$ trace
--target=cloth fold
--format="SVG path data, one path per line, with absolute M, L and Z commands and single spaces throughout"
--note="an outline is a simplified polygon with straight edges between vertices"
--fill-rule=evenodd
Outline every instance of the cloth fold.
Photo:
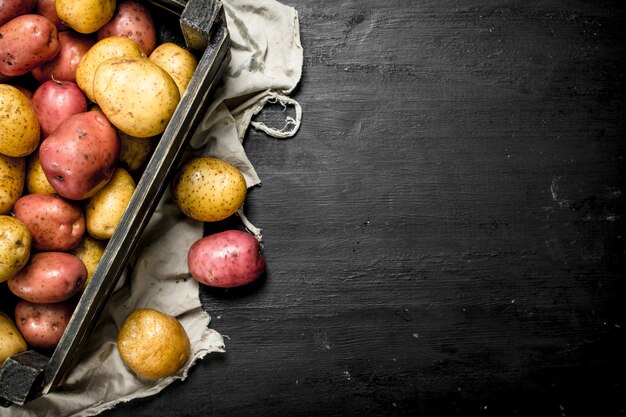
M 186 260 L 188 247 L 203 235 L 203 224 L 182 215 L 167 191 L 162 198 L 142 237 L 142 243 L 89 337 L 81 349 L 77 363 L 57 390 L 21 406 L 0 409 L 0 416 L 23 417 L 39 416 L 56 417 L 96 415 L 120 403 L 156 394 L 177 379 L 185 379 L 190 368 L 209 353 L 225 351 L 224 338 L 210 327 L 210 315 L 203 310 L 199 298 L 199 284 L 189 275 Z M 297 11 L 274 0 L 222 0 L 231 41 L 231 60 L 224 76 L 223 83 L 216 92 L 203 119 L 192 137 L 186 156 L 209 155 L 223 159 L 238 167 L 243 173 L 249 188 L 262 182 L 242 146 L 245 133 L 250 125 L 276 137 L 289 137 L 296 133 L 300 124 L 301 110 L 298 102 L 288 97 L 300 80 L 303 58 Z M 117 333 L 125 317 L 133 310 L 142 307 L 154 308 L 179 318 L 191 340 L 192 359 L 177 375 L 152 382 L 138 379 L 123 364 L 116 347 Z M 286 118 L 286 126 L 268 127 L 250 120 L 268 103 L 276 101 L 296 108 L 296 118 Z M 251 224 L 240 210 L 242 221 L 260 238 L 260 230 Z

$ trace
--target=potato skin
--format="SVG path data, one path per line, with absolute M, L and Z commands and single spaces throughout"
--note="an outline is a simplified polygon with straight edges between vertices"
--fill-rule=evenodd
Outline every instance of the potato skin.
M 223 160 L 211 157 L 199 157 L 190 160 L 179 169 L 170 184 L 172 197 L 183 213 L 194 219 L 205 222 L 213 222 L 222 220 L 234 214 L 244 203 L 247 192 L 245 180 L 242 173 L 234 166 Z
M 59 342 L 71 318 L 76 306 L 76 303 L 74 299 L 56 303 L 32 303 L 25 300 L 19 300 L 15 307 L 15 311 L 16 325 L 26 340 L 34 347 L 38 349 L 49 350 L 54 349 Z
M 123 132 L 119 131 L 118 135 L 120 139 L 121 150 L 120 151 L 120 165 L 132 173 L 136 173 L 141 170 L 147 162 L 154 150 L 159 139 L 159 137 L 138 138 L 128 135 Z
M 69 81 L 46 80 L 35 91 L 31 100 L 39 121 L 42 135 L 46 137 L 64 120 L 75 114 L 82 113 L 88 111 L 87 100 L 85 96 L 76 83 Z
M 13 294 L 22 299 L 39 304 L 65 301 L 83 290 L 87 276 L 87 271 L 85 266 L 79 258 L 69 253 L 63 252 L 39 252 L 31 255 L 29 261 L 20 271 L 7 281 L 8 287 Z
M 26 351 L 27 345 L 25 340 L 15 323 L 7 314 L 0 312 L 0 365 L 2 365 L 7 358 L 16 354 Z
M 177 107 L 180 98 L 180 94 L 176 83 L 166 71 L 146 58 L 120 57 L 122 58 L 112 58 L 101 63 L 96 70 L 93 84 L 95 100 L 109 120 L 120 130 L 131 136 L 145 138 L 161 134 L 165 129 Z
M 124 169 L 117 167 L 111 179 L 100 191 L 90 198 L 86 207 L 86 222 L 89 235 L 97 239 L 110 239 L 121 219 L 132 197 L 135 190 L 135 182 L 131 175 Z
M 0 84 L 0 120 L 3 120 L 0 124 L 0 153 L 8 156 L 17 157 L 25 156 L 30 154 L 36 149 L 39 144 L 40 138 L 40 126 L 35 112 L 30 99 L 18 89 L 8 84 Z
M 177 84 L 181 98 L 186 90 L 189 83 L 193 76 L 197 66 L 198 62 L 196 58 L 192 53 L 176 44 L 169 42 L 159 44 L 149 56 L 150 60 L 158 65 L 169 73 Z
M 116 0 L 55 0 L 55 8 L 58 18 L 69 27 L 80 33 L 85 34 L 94 33 L 110 20 L 113 16 L 116 5 Z
M 155 48 L 157 41 L 157 31 L 149 9 L 140 2 L 135 0 L 123 0 L 118 2 L 115 14 L 105 25 L 98 30 L 96 39 L 100 40 L 110 36 L 125 36 L 130 38 L 137 42 L 148 56 Z
M 29 156 L 26 169 L 26 191 L 31 194 L 42 193 L 55 194 L 56 190 L 51 185 L 46 177 L 41 165 L 38 153 L 37 151 Z
M 30 13 L 35 6 L 36 0 L 0 0 L 0 26 L 12 19 L 20 15 Z
M 71 249 L 79 243 L 83 236 L 86 228 L 85 223 L 85 218 L 80 207 L 75 203 L 65 199 L 57 194 L 28 194 L 21 197 L 16 203 L 14 209 L 14 216 L 23 222 L 31 232 L 33 248 L 44 251 L 66 251 Z
M 35 13 L 46 17 L 52 21 L 55 25 L 60 34 L 61 31 L 67 31 L 68 27 L 62 23 L 56 12 L 55 4 L 55 0 L 37 0 L 35 7 Z
M 59 50 L 58 32 L 55 25 L 46 17 L 34 14 L 24 14 L 12 19 L 0 27 L 0 73 L 7 76 L 17 76 L 26 74 L 39 65 L 54 58 Z
M 106 241 L 95 239 L 87 234 L 86 233 L 80 243 L 69 252 L 78 257 L 83 262 L 87 269 L 88 274 L 85 286 L 87 286 L 93 275 L 106 248 Z
M 58 81 L 71 81 L 76 82 L 76 73 L 78 65 L 83 57 L 91 47 L 95 44 L 95 40 L 85 35 L 79 34 L 73 31 L 64 31 L 58 33 L 59 43 L 60 45 L 58 54 L 51 60 L 44 63 L 34 68 L 31 73 L 36 80 L 42 83 L 53 78 Z
M 71 200 L 82 200 L 91 197 L 109 181 L 113 173 L 119 157 L 120 145 L 116 130 L 102 113 L 98 111 L 89 111 L 71 116 L 59 125 L 55 131 L 42 141 L 39 152 L 42 168 L 49 182 L 60 195 Z
M 246 232 L 238 230 L 228 230 L 206 236 L 196 241 L 190 248 L 188 252 L 188 265 L 190 273 L 197 281 L 208 286 L 224 288 L 228 288 L 246 285 L 258 279 L 266 269 L 266 263 L 260 249 L 259 243 L 253 236 Z
M 5 281 L 11 278 L 26 265 L 30 257 L 31 251 L 31 236 L 30 232 L 24 223 L 14 217 L 5 215 L 0 215 L 0 283 Z
M 21 197 L 24 186 L 26 174 L 26 160 L 22 157 L 18 158 L 10 157 L 0 154 L 0 215 L 4 215 L 9 214 L 17 200 Z

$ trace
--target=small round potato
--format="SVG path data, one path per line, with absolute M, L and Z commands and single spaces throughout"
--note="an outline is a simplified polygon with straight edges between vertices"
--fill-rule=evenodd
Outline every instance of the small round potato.
M 35 153 L 31 154 L 28 160 L 26 171 L 26 188 L 29 194 L 43 193 L 52 194 L 57 193 L 46 177 L 41 164 L 38 152 Z
M 175 374 L 186 364 L 190 356 L 190 342 L 187 334 L 183 326 L 176 318 L 157 310 L 145 308 L 133 311 L 124 321 L 118 335 L 117 344 L 118 350 L 123 361 L 136 375 L 143 379 L 154 380 Z
M 106 241 L 95 239 L 88 234 L 84 234 L 82 241 L 74 248 L 69 252 L 76 256 L 83 262 L 87 269 L 87 278 L 85 286 L 89 283 L 95 271 L 106 248 Z
M 103 39 L 94 44 L 84 55 L 78 64 L 76 71 L 76 82 L 86 95 L 92 102 L 96 102 L 93 84 L 96 70 L 101 63 L 109 59 L 116 57 L 138 57 L 136 58 L 146 57 L 145 53 L 139 44 L 130 38 L 122 36 L 112 36 Z
M 64 252 L 39 252 L 33 254 L 26 265 L 16 274 L 7 281 L 8 287 L 12 293 L 22 299 L 35 303 L 54 303 L 66 300 L 83 290 L 87 276 L 87 269 L 81 260 L 72 254 Z
M 86 218 L 87 230 L 90 235 L 97 239 L 110 239 L 121 219 L 131 199 L 135 189 L 135 182 L 130 174 L 122 168 L 117 167 L 110 181 L 97 193 L 89 199 L 86 209 Z
M 140 1 L 136 0 L 120 0 L 117 4 L 117 8 L 114 15 L 103 27 L 98 30 L 97 35 L 98 40 L 111 36 L 126 36 L 136 41 L 144 50 L 148 56 L 154 49 L 157 42 L 157 31 L 149 9 Z
M 67 251 L 76 246 L 83 237 L 85 230 L 85 218 L 79 205 L 56 194 L 27 194 L 18 199 L 14 208 L 14 216 L 23 222 L 31 232 L 32 240 L 32 247 L 41 251 Z
M 14 217 L 5 215 L 0 215 L 0 282 L 3 282 L 11 278 L 23 268 L 27 263 L 30 257 L 31 249 L 31 236 L 30 232 L 24 223 Z
M 160 44 L 149 56 L 149 59 L 167 71 L 177 84 L 181 97 L 186 90 L 188 85 L 194 74 L 198 63 L 197 59 L 192 53 L 176 44 L 169 42 Z
M 19 199 L 22 194 L 25 180 L 25 164 L 26 166 L 25 158 L 16 158 L 7 156 L 0 154 L 0 215 L 4 215 L 9 214 L 15 203 Z
M 27 96 L 18 89 L 8 84 L 0 84 L 0 131 L 0 153 L 9 156 L 16 157 L 20 157 L 28 155 L 34 151 L 39 144 L 40 138 L 40 125 L 30 100 Z
M 176 83 L 166 71 L 146 58 L 121 57 L 123 58 L 112 58 L 101 63 L 96 70 L 93 85 L 95 100 L 109 120 L 120 130 L 129 135 L 144 138 L 155 136 L 162 133 L 167 126 L 176 109 L 180 99 L 180 94 Z
M 57 15 L 64 24 L 69 27 L 80 33 L 87 34 L 93 33 L 97 31 L 109 21 L 113 17 L 116 6 L 116 0 L 55 0 L 55 7 Z
M 199 157 L 190 160 L 179 169 L 171 183 L 171 194 L 183 213 L 194 219 L 205 222 L 214 222 L 223 220 L 234 214 L 243 204 L 246 198 L 247 190 L 245 179 L 240 170 L 223 160 L 211 157 Z
M 7 314 L 0 312 L 0 365 L 2 365 L 7 358 L 16 354 L 26 351 L 27 345 L 24 338 L 14 322 Z
M 53 303 L 32 303 L 25 300 L 19 300 L 15 307 L 15 311 L 16 325 L 28 343 L 38 349 L 50 350 L 55 348 L 63 335 L 67 326 L 76 307 L 76 301 L 72 299 L 63 302 Z

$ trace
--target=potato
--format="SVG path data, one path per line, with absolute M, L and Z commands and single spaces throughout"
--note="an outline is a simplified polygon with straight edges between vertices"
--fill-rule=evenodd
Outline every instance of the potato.
M 25 14 L 14 18 L 0 27 L 0 73 L 9 76 L 17 76 L 27 74 L 34 68 L 55 57 L 59 50 L 58 32 L 53 22 L 43 16 L 32 14 Z
M 120 154 L 120 165 L 129 171 L 134 173 L 139 171 L 146 163 L 152 154 L 159 137 L 139 138 L 128 135 L 120 131 L 118 133 L 120 140 L 121 149 Z
M 26 351 L 27 347 L 26 341 L 11 318 L 6 314 L 0 311 L 0 365 L 2 365 L 7 358 L 16 354 Z
M 73 115 L 88 111 L 88 106 L 87 99 L 76 83 L 69 81 L 48 80 L 41 84 L 35 91 L 32 100 L 32 104 L 40 124 L 41 132 L 44 137 L 48 136 L 63 121 Z
M 116 0 L 55 0 L 55 7 L 57 15 L 62 22 L 67 26 L 82 34 L 89 34 L 97 31 L 113 17 L 116 5 Z
M 142 58 L 147 57 L 140 45 L 130 38 L 121 36 L 112 36 L 101 40 L 94 44 L 85 54 L 79 63 L 76 70 L 76 82 L 90 100 L 96 102 L 93 86 L 94 80 L 96 70 L 101 63 L 109 59 L 117 57 L 133 57 Z
M 187 334 L 183 326 L 176 318 L 157 310 L 145 308 L 135 310 L 126 318 L 121 327 L 118 335 L 117 344 L 118 350 L 123 361 L 136 375 L 143 379 L 154 380 L 164 377 L 173 375 L 181 369 L 187 362 L 190 356 L 190 342 Z
M 4 215 L 0 215 L 0 282 L 3 282 L 11 278 L 26 265 L 30 257 L 31 251 L 31 237 L 30 232 L 26 226 L 19 220 L 13 217 Z
M 25 179 L 25 158 L 18 158 L 10 157 L 0 154 L 0 215 L 5 215 L 10 213 L 15 203 L 22 195 Z
M 174 43 L 167 42 L 161 44 L 149 55 L 149 59 L 168 72 L 172 77 L 178 86 L 181 97 L 186 90 L 189 83 L 193 76 L 197 66 L 198 62 L 195 56 L 187 50 Z
M 117 167 L 110 181 L 97 193 L 89 199 L 86 209 L 86 220 L 87 230 L 90 235 L 97 239 L 110 239 L 121 219 L 130 201 L 135 189 L 135 182 L 130 174 L 125 169 Z
M 35 6 L 36 0 L 0 0 L 0 26 L 12 19 L 20 15 L 29 13 Z
M 20 157 L 25 156 L 33 152 L 39 144 L 40 136 L 40 127 L 37 117 L 30 100 L 26 95 L 16 88 L 7 84 L 0 84 L 0 154 L 15 157 Z
M 52 186 L 46 177 L 41 165 L 38 152 L 34 152 L 28 159 L 26 171 L 26 191 L 31 194 L 42 193 L 53 194 L 57 192 Z
M 36 80 L 40 83 L 53 79 L 60 81 L 69 81 L 76 82 L 76 74 L 77 68 L 82 58 L 95 43 L 95 40 L 85 35 L 82 35 L 70 30 L 59 32 L 58 36 L 60 45 L 58 54 L 53 59 L 42 64 L 32 70 L 31 73 Z
M 124 0 L 118 2 L 116 11 L 112 19 L 97 31 L 97 39 L 100 40 L 112 36 L 125 36 L 131 38 L 139 44 L 147 55 L 153 51 L 157 42 L 157 31 L 149 9 L 140 2 L 135 0 Z
M 63 335 L 67 326 L 76 307 L 76 301 L 72 299 L 63 302 L 55 303 L 32 303 L 25 300 L 19 300 L 15 307 L 15 315 L 17 327 L 29 344 L 38 349 L 50 350 L 55 348 Z
M 35 13 L 46 17 L 54 23 L 56 27 L 59 32 L 64 31 L 69 33 L 68 28 L 65 24 L 61 21 L 56 12 L 55 4 L 55 0 L 37 0 L 35 7 Z
M 42 141 L 39 152 L 42 168 L 49 182 L 60 195 L 71 200 L 82 200 L 91 197 L 103 187 L 110 180 L 118 161 L 120 146 L 116 130 L 102 113 L 98 111 L 89 111 L 71 116 L 58 126 L 51 135 Z
M 7 281 L 7 286 L 13 294 L 22 299 L 35 303 L 53 303 L 65 301 L 83 290 L 87 276 L 87 271 L 85 266 L 79 258 L 69 253 L 53 251 L 49 252 L 39 252 L 32 254 L 28 262 L 21 270 Z
M 14 208 L 14 216 L 25 224 L 31 233 L 33 248 L 44 251 L 67 251 L 76 246 L 82 238 L 86 229 L 85 219 L 80 206 L 56 194 L 27 194 L 18 199 Z
M 203 284 L 214 287 L 229 288 L 248 284 L 259 278 L 266 269 L 266 263 L 261 253 L 259 243 L 256 238 L 246 232 L 238 230 L 228 230 L 206 236 L 196 241 L 190 248 L 188 252 L 188 265 L 191 275 L 198 281 Z
M 82 240 L 75 248 L 70 251 L 73 255 L 77 256 L 84 264 L 87 269 L 87 277 L 85 285 L 86 286 L 92 278 L 95 271 L 106 248 L 106 241 L 95 239 L 85 233 Z
M 163 69 L 146 58 L 121 57 L 107 60 L 101 63 L 96 70 L 93 84 L 95 100 L 109 120 L 120 130 L 127 134 L 132 136 L 145 138 L 157 135 L 163 132 L 177 107 L 180 97 L 177 85 L 170 75 Z
M 234 214 L 244 203 L 247 192 L 245 180 L 242 173 L 234 166 L 223 160 L 211 157 L 197 157 L 184 164 L 177 172 L 170 185 L 172 197 L 183 213 L 194 219 L 205 222 L 213 222 L 222 220 Z

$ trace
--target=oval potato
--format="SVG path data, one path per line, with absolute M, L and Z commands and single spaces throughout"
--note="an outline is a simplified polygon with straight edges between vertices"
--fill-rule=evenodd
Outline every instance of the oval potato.
M 115 14 L 97 33 L 97 39 L 100 40 L 110 36 L 126 36 L 136 41 L 142 48 L 147 56 L 153 51 L 157 42 L 157 31 L 149 9 L 141 2 L 135 0 L 122 0 L 118 2 Z
M 96 239 L 92 238 L 89 234 L 85 234 L 77 246 L 69 252 L 81 259 L 87 269 L 87 277 L 85 286 L 89 283 L 98 265 L 106 247 L 106 241 Z
M 139 138 L 128 135 L 123 132 L 119 131 L 118 134 L 120 141 L 121 148 L 120 153 L 120 165 L 132 173 L 138 172 L 145 164 L 152 154 L 159 138 L 157 137 Z
M 26 95 L 16 88 L 7 84 L 0 84 L 0 120 L 3 120 L 0 124 L 0 153 L 9 156 L 16 157 L 20 157 L 28 155 L 34 151 L 39 144 L 40 136 L 40 126 L 37 117 L 30 100 Z
M 76 81 L 76 74 L 77 68 L 82 58 L 95 43 L 95 40 L 88 36 L 79 34 L 71 30 L 59 32 L 58 36 L 60 47 L 57 56 L 51 60 L 42 64 L 30 71 L 34 78 L 40 83 L 53 79 L 57 81 Z
M 181 98 L 186 90 L 189 83 L 193 76 L 197 66 L 198 62 L 195 56 L 187 50 L 174 43 L 168 42 L 159 44 L 149 56 L 150 60 L 158 65 L 169 73 L 177 84 Z
M 55 0 L 55 6 L 56 14 L 63 23 L 77 32 L 84 34 L 88 34 L 96 32 L 112 18 L 115 12 L 116 4 L 116 0 Z
M 31 154 L 28 160 L 26 171 L 26 191 L 31 194 L 42 193 L 53 194 L 57 192 L 52 186 L 46 177 L 40 162 L 39 155 L 38 152 Z
M 26 351 L 27 345 L 25 340 L 15 323 L 7 314 L 0 312 L 0 365 L 2 365 L 7 358 L 16 354 Z
M 87 276 L 87 271 L 85 266 L 79 258 L 68 252 L 40 252 L 32 254 L 28 262 L 20 271 L 7 281 L 7 286 L 13 294 L 22 299 L 35 303 L 53 303 L 65 301 L 83 290 Z
M 30 232 L 24 223 L 14 217 L 5 215 L 0 215 L 0 282 L 3 282 L 11 278 L 23 268 L 27 263 L 30 257 L 31 249 L 31 236 Z
M 113 36 L 103 39 L 95 43 L 84 55 L 80 61 L 76 69 L 76 82 L 86 95 L 92 102 L 96 102 L 93 85 L 96 70 L 101 63 L 109 59 L 117 57 L 127 57 L 146 58 L 145 53 L 139 44 L 130 38 L 122 36 Z
M 64 333 L 75 309 L 76 305 L 76 301 L 72 299 L 66 301 L 55 303 L 32 303 L 25 300 L 19 300 L 15 307 L 15 311 L 16 325 L 26 340 L 34 347 L 38 349 L 50 350 L 56 347 Z
M 125 211 L 135 190 L 135 182 L 131 175 L 124 169 L 117 167 L 111 179 L 100 191 L 90 198 L 86 208 L 86 220 L 87 230 L 90 235 L 97 239 L 107 239 L 111 238 Z
M 176 109 L 181 96 L 176 83 L 166 71 L 146 58 L 121 57 L 109 59 L 100 64 L 95 73 L 93 86 L 96 101 L 106 116 L 118 129 L 131 136 L 145 138 L 158 135 L 164 131 Z
M 26 166 L 25 158 L 21 157 L 17 158 L 7 156 L 0 154 L 0 215 L 5 215 L 10 213 L 14 205 L 22 195 L 26 174 L 25 166 Z
M 240 170 L 223 160 L 211 157 L 198 157 L 192 159 L 183 165 L 177 172 L 170 185 L 173 199 L 185 215 L 194 219 L 205 222 L 214 222 L 223 220 L 232 215 L 242 206 L 246 198 L 247 190 L 245 179 Z

